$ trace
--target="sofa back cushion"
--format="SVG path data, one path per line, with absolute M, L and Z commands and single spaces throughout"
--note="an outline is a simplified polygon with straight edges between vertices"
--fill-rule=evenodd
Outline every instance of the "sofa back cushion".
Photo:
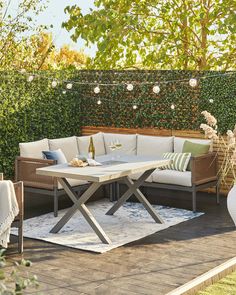
M 41 140 L 36 141 L 32 142 L 29 142 L 19 143 L 20 152 L 20 156 L 25 157 L 41 159 L 43 158 L 42 150 L 49 150 L 49 146 L 48 139 L 43 139 Z
M 153 136 L 139 135 L 138 133 L 137 138 L 137 155 L 140 156 L 162 156 L 163 153 L 168 152 L 173 152 L 173 137 L 165 137 Z
M 121 143 L 122 145 L 121 150 L 120 148 L 120 153 L 125 154 L 132 155 L 136 155 L 136 152 L 137 138 L 136 134 L 117 134 L 109 133 L 105 133 L 103 134 L 104 138 L 105 148 L 107 154 L 111 153 L 112 152 L 110 148 L 109 147 L 111 143 L 111 142 L 115 142 L 117 141 Z
M 95 156 L 99 156 L 104 155 L 106 154 L 104 142 L 103 134 L 104 133 L 100 132 L 93 135 L 92 136 L 95 149 Z M 88 155 L 88 151 L 90 140 L 90 136 L 79 136 L 81 137 L 77 137 L 77 138 L 79 153 L 81 155 L 87 156 Z
M 182 152 L 184 143 L 186 140 L 190 142 L 202 144 L 209 145 L 211 144 L 211 141 L 207 139 L 198 139 L 188 138 L 174 137 L 174 152 L 179 153 L 181 153 Z
M 49 139 L 49 148 L 50 150 L 54 150 L 61 149 L 64 154 L 66 158 L 67 162 L 69 162 L 75 157 L 79 154 L 76 136 L 72 136 L 72 137 L 61 138 L 55 139 Z

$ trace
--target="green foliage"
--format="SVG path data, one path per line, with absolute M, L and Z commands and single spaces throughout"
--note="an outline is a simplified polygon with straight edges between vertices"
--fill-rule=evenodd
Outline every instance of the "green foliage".
M 220 280 L 216 283 L 206 288 L 205 290 L 197 292 L 197 294 L 195 295 L 235 295 L 236 293 L 236 272 L 233 272 L 233 273 Z
M 101 91 L 98 95 L 93 92 L 94 85 L 86 85 L 79 87 L 82 101 L 81 107 L 83 116 L 83 125 L 126 127 L 136 128 L 155 127 L 161 129 L 184 129 L 199 130 L 199 126 L 202 120 L 201 111 L 207 110 L 217 117 L 219 121 L 220 132 L 225 132 L 228 128 L 233 128 L 236 121 L 236 74 L 234 71 L 232 75 L 222 76 L 223 72 L 164 71 L 138 71 L 81 71 L 78 79 L 85 81 L 105 83 L 123 83 L 123 85 L 113 86 L 100 86 Z M 188 81 L 192 77 L 211 76 L 215 75 L 218 77 L 210 78 L 200 79 L 198 86 L 194 89 L 189 86 Z M 161 90 L 159 94 L 154 94 L 152 90 L 153 86 L 156 82 L 160 82 L 160 86 Z M 134 91 L 127 91 L 125 82 L 129 82 L 134 84 Z M 138 107 L 136 111 L 132 107 L 135 103 Z M 103 104 L 96 105 L 99 98 Z M 175 110 L 171 109 L 171 104 L 175 104 Z M 143 82 L 149 82 L 152 84 L 139 84 Z M 177 82 L 184 79 L 188 79 L 184 82 Z M 173 81 L 167 83 L 164 81 Z
M 30 276 L 27 274 L 25 274 L 25 268 L 31 267 L 32 263 L 28 260 L 23 259 L 18 263 L 17 261 L 15 264 L 12 271 L 9 273 L 5 273 L 4 268 L 4 267 L 9 266 L 6 261 L 4 254 L 5 250 L 0 250 L 0 294 L 3 295 L 22 295 L 25 290 L 29 287 L 32 286 L 36 288 L 38 287 L 38 283 L 37 278 L 36 276 Z
M 84 70 L 80 71 L 46 71 L 36 72 L 40 76 L 29 83 L 26 76 L 13 72 L 1 72 L 0 95 L 1 102 L 0 115 L 0 171 L 10 178 L 14 173 L 14 159 L 19 153 L 19 142 L 24 142 L 38 140 L 44 138 L 56 138 L 76 135 L 80 135 L 81 125 L 126 127 L 137 128 L 153 127 L 161 129 L 182 129 L 199 130 L 199 126 L 202 121 L 201 111 L 206 110 L 218 118 L 221 133 L 233 128 L 236 121 L 236 72 L 226 76 L 222 76 L 223 72 L 164 71 L 106 71 Z M 194 88 L 189 87 L 188 80 L 192 77 L 213 76 L 217 77 L 200 79 L 198 86 Z M 63 94 L 66 84 L 65 80 L 79 82 L 83 84 L 74 83 L 72 89 Z M 51 87 L 52 78 L 62 82 L 55 88 Z M 159 94 L 153 93 L 153 86 L 159 84 L 161 90 Z M 132 83 L 135 88 L 131 91 L 126 90 L 126 83 Z M 94 94 L 94 87 L 100 83 L 100 94 Z M 101 85 L 106 83 L 117 84 L 119 85 Z M 132 109 L 134 104 L 138 106 L 137 110 Z M 175 110 L 171 109 L 171 104 L 175 104 Z M 96 104 L 101 99 L 101 105 Z M 182 82 L 178 80 L 186 80 Z
M 0 171 L 5 173 L 7 178 L 14 176 L 14 162 L 16 155 L 19 155 L 19 142 L 24 142 L 42 139 L 43 138 L 54 138 L 75 135 L 80 133 L 81 119 L 80 105 L 77 91 L 67 91 L 66 94 L 61 93 L 65 87 L 65 83 L 55 88 L 51 88 L 51 78 L 56 77 L 59 79 L 74 79 L 74 73 L 65 71 L 63 72 L 44 72 L 43 78 L 35 78 L 32 82 L 28 82 L 26 77 L 17 73 L 11 72 L 2 72 L 0 86 L 0 99 L 1 103 L 0 112 Z M 50 80 L 46 79 L 50 76 Z
M 136 66 L 142 68 L 157 69 L 220 70 L 235 69 L 236 51 L 236 28 L 235 1 L 229 0 L 202 1 L 180 0 L 150 0 L 146 1 L 134 0 L 94 0 L 95 9 L 83 15 L 80 8 L 76 5 L 66 7 L 65 11 L 69 14 L 69 20 L 63 24 L 68 31 L 72 31 L 72 40 L 77 41 L 80 37 L 90 44 L 96 44 L 98 48 L 95 58 L 89 64 L 90 68 L 109 69 L 130 68 Z

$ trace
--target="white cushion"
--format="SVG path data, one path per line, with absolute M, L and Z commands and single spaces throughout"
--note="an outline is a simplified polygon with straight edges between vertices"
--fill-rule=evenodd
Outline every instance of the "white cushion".
M 179 153 L 181 153 L 183 148 L 184 142 L 187 140 L 191 142 L 196 143 L 202 144 L 209 145 L 211 144 L 211 140 L 205 139 L 198 139 L 188 138 L 174 137 L 174 152 Z
M 61 138 L 57 139 L 49 139 L 49 146 L 50 150 L 54 150 L 61 149 L 65 156 L 68 162 L 72 160 L 73 158 L 77 156 L 79 152 L 78 149 L 77 143 L 76 136 L 72 136 L 72 137 Z
M 86 184 L 89 182 L 85 181 L 76 179 L 73 179 L 67 178 L 67 180 L 72 187 L 80 185 Z M 58 183 L 58 189 L 63 189 L 63 188 L 59 182 Z
M 19 143 L 20 152 L 20 156 L 25 157 L 35 158 L 40 159 L 44 158 L 42 152 L 44 150 L 49 150 L 49 148 L 48 139 L 43 139 L 41 140 L 40 140 L 32 142 Z
M 130 179 L 136 180 L 144 173 L 136 173 L 134 175 L 133 173 L 130 177 L 132 178 Z M 153 180 L 152 175 L 151 175 L 144 181 L 147 182 L 152 182 Z
M 137 144 L 136 137 L 137 137 L 136 134 L 120 134 L 104 133 L 103 136 L 104 136 L 105 148 L 107 154 L 109 154 L 112 152 L 109 147 L 111 142 L 118 141 L 122 144 L 122 146 L 120 150 L 119 150 L 121 154 L 134 155 L 136 155 L 136 142 Z
M 100 132 L 93 135 L 92 136 L 95 149 L 95 156 L 99 156 L 104 155 L 106 154 L 104 142 L 103 133 Z M 77 137 L 77 138 L 79 153 L 81 155 L 87 156 L 88 155 L 88 151 L 90 140 L 90 136 L 79 136 L 81 137 Z
M 163 153 L 168 152 L 173 152 L 173 137 L 165 137 L 151 136 L 139 135 L 138 133 L 137 138 L 137 155 L 144 156 L 161 156 Z
M 152 176 L 153 182 L 167 184 L 171 184 L 176 185 L 192 187 L 191 175 L 191 171 L 182 172 L 174 170 L 160 170 L 156 169 L 152 174 Z

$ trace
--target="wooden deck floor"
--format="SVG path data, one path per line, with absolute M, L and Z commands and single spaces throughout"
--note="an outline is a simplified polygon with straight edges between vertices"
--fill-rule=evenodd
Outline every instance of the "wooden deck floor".
M 167 229 L 135 242 L 103 254 L 97 254 L 75 250 L 35 240 L 25 239 L 25 248 L 24 257 L 31 260 L 33 265 L 29 272 L 38 276 L 40 284 L 39 291 L 29 290 L 28 293 L 35 294 L 40 291 L 41 294 L 56 295 L 88 294 L 117 295 L 149 294 L 158 295 L 165 294 L 170 291 L 236 255 L 236 231 L 226 209 L 226 199 L 223 198 L 221 205 L 217 206 L 213 195 L 201 192 L 198 203 L 198 210 L 206 213 L 202 216 Z M 35 196 L 26 196 L 26 217 L 34 216 L 50 211 L 52 207 L 52 200 L 48 198 L 39 198 Z M 172 198 L 167 197 L 169 193 L 163 193 L 162 198 L 158 198 L 159 203 L 186 208 L 190 208 L 190 198 L 182 193 L 181 200 L 177 193 L 172 192 Z M 12 254 L 16 245 L 12 243 L 8 252 L 11 258 L 20 258 Z M 65 198 L 61 203 L 62 208 L 69 204 Z M 156 199 L 155 192 L 149 191 L 150 198 Z

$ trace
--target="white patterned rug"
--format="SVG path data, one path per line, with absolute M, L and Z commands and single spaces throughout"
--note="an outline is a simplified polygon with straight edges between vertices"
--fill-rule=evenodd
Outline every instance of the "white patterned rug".
M 110 201 L 105 199 L 91 203 L 87 203 L 88 207 L 98 222 L 111 240 L 112 244 L 109 245 L 103 244 L 85 220 L 79 211 L 73 216 L 67 224 L 63 227 L 59 233 L 55 234 L 49 233 L 51 229 L 58 221 L 67 210 L 60 210 L 57 218 L 54 217 L 53 213 L 50 213 L 29 219 L 24 221 L 24 237 L 32 238 L 78 249 L 102 253 L 131 242 L 142 238 L 169 227 L 202 215 L 204 213 L 196 213 L 186 210 L 155 205 L 153 206 L 164 220 L 166 224 L 157 224 L 140 203 L 136 203 L 126 202 L 113 216 L 105 215 L 105 214 L 112 205 Z M 12 235 L 17 233 L 16 229 L 12 229 Z

